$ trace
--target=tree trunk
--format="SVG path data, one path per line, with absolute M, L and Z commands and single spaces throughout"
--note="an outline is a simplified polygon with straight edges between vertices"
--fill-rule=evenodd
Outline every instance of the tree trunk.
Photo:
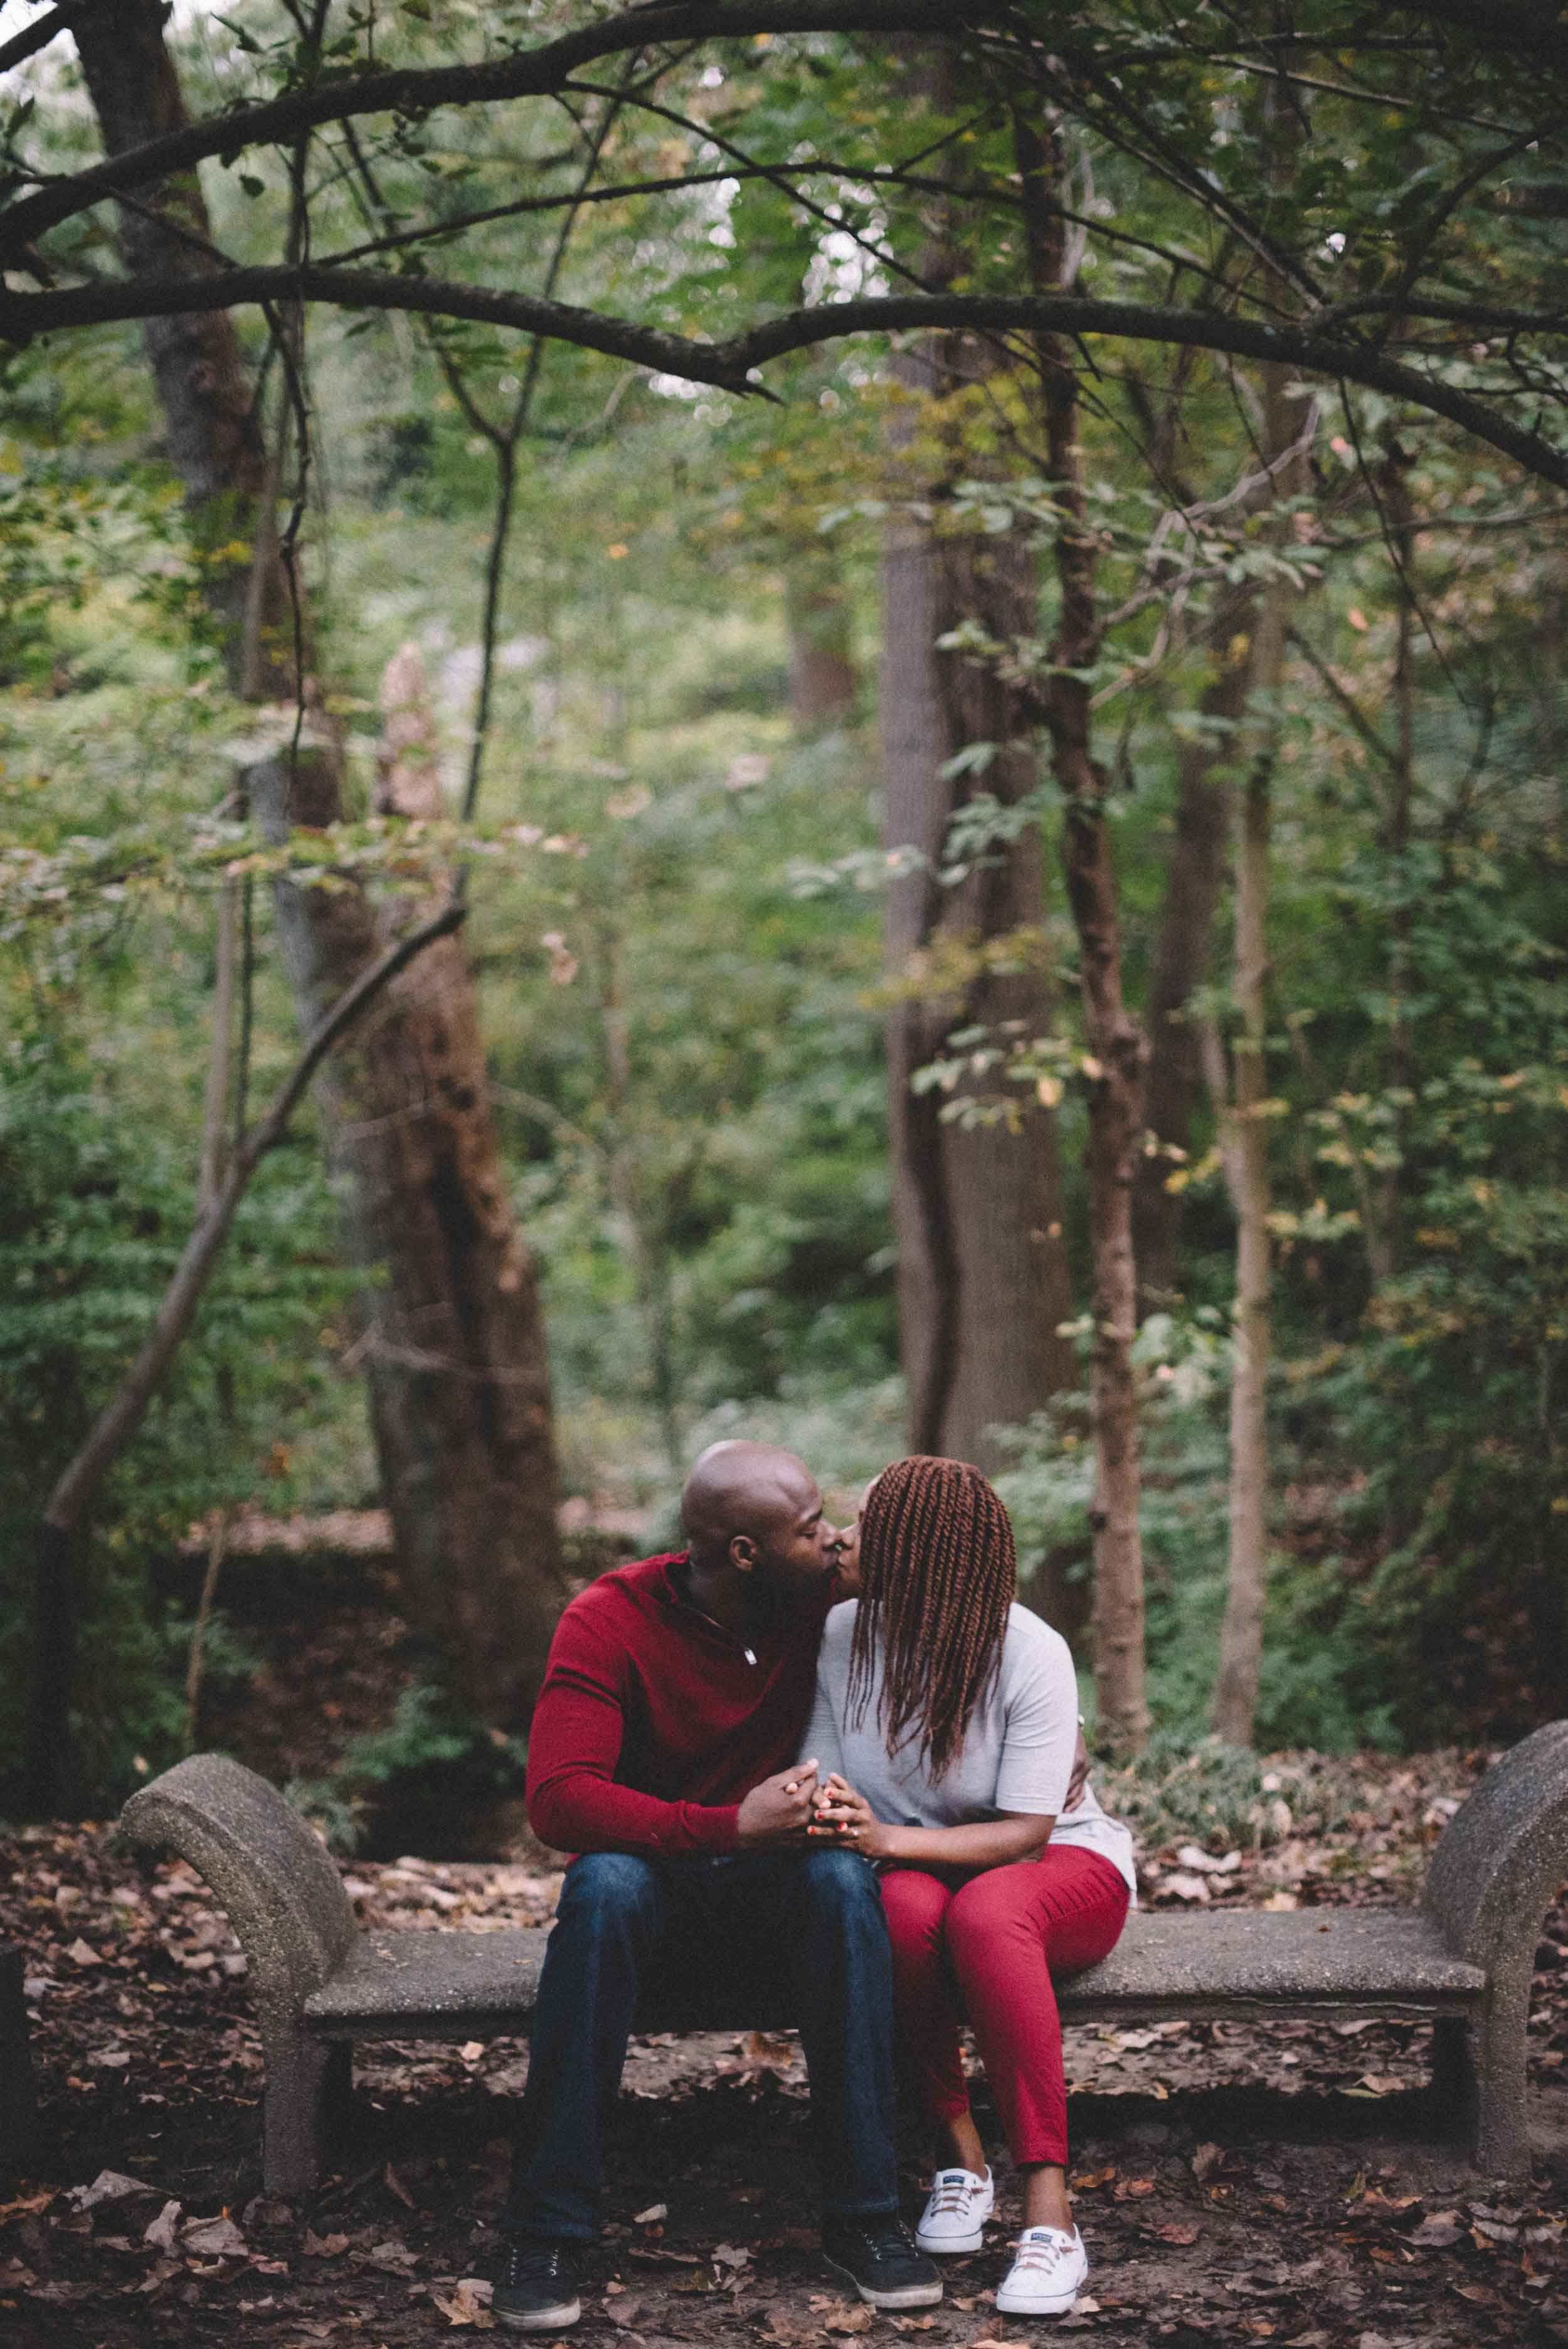
M 1277 699 L 1284 676 L 1291 586 L 1276 575 L 1261 591 L 1251 644 L 1249 698 L 1264 697 L 1265 707 L 1239 739 L 1248 763 L 1239 822 L 1233 951 L 1234 1034 L 1226 1157 L 1238 1223 L 1230 1423 L 1230 1491 L 1227 1591 L 1212 1718 L 1217 1733 L 1235 1744 L 1252 1744 L 1261 1665 L 1267 1577 L 1267 1384 L 1272 1333 L 1266 1042 L 1267 926 L 1271 847 L 1271 783 L 1279 735 Z M 1262 450 L 1274 500 L 1289 500 L 1309 484 L 1300 393 L 1287 369 L 1273 365 L 1261 369 Z M 1277 173 L 1282 177 L 1305 129 L 1295 92 L 1272 83 L 1264 96 Z M 1289 30 L 1284 11 L 1276 9 L 1276 31 Z
M 1136 1754 L 1147 1739 L 1139 1425 L 1131 1350 L 1136 1333 L 1136 1282 L 1131 1216 L 1132 1183 L 1143 1131 L 1142 1092 L 1148 1040 L 1123 1000 L 1117 883 L 1105 811 L 1109 779 L 1092 752 L 1089 688 L 1082 675 L 1098 658 L 1102 630 L 1096 590 L 1097 544 L 1088 523 L 1077 379 L 1070 347 L 1053 336 L 1036 338 L 1049 477 L 1062 514 L 1054 545 L 1060 607 L 1044 704 L 1055 775 L 1066 801 L 1061 846 L 1068 895 L 1078 940 L 1088 1083 L 1088 1176 L 1092 1277 L 1091 1402 L 1096 1466 L 1093 1631 L 1099 1733 L 1115 1749 Z M 1024 196 L 1032 280 L 1037 292 L 1065 291 L 1068 276 L 1064 223 L 1059 207 L 1062 162 L 1053 128 L 1044 131 L 1020 111 L 1014 115 L 1015 151 Z
M 901 1332 L 912 1446 L 996 1468 L 1010 1459 L 988 1431 L 1022 1423 L 1077 1377 L 1070 1345 L 1057 1333 L 1072 1310 L 1056 1123 L 1050 1109 L 1009 1097 L 1015 1119 L 965 1127 L 940 1119 L 941 1094 L 911 1092 L 911 1079 L 956 1028 L 1015 1023 L 1013 1035 L 1037 1035 L 1051 1026 L 1052 993 L 1043 958 L 1043 857 L 1035 828 L 996 850 L 957 888 L 943 888 L 927 869 L 891 880 L 885 936 L 891 979 L 908 990 L 888 1013 L 885 1034 Z M 883 836 L 890 849 L 910 846 L 938 866 L 954 813 L 979 788 L 1013 805 L 1038 782 L 1028 700 L 986 663 L 938 650 L 938 640 L 967 618 L 1000 642 L 1038 634 L 1038 581 L 1034 546 L 1025 531 L 975 537 L 948 533 L 903 513 L 890 524 L 883 551 L 883 646 L 880 689 Z M 936 337 L 893 361 L 910 398 L 892 436 L 894 459 L 913 440 L 915 405 L 997 365 L 996 350 L 966 337 Z M 952 102 L 951 53 L 912 45 L 907 78 L 912 92 L 944 109 Z M 939 227 L 922 260 L 926 282 L 941 282 L 956 265 L 952 209 L 939 200 Z M 943 774 L 954 753 L 978 741 L 999 746 L 983 773 Z M 953 475 L 978 472 L 984 460 L 955 447 Z M 920 496 L 940 503 L 944 485 L 921 482 Z M 921 964 L 935 966 L 922 987 Z
M 1230 1421 L 1230 1486 L 1227 1596 L 1212 1718 L 1217 1733 L 1238 1745 L 1252 1744 L 1261 1663 L 1267 1573 L 1267 1377 L 1272 1347 L 1269 1125 L 1262 1107 L 1269 1094 L 1265 1052 L 1268 908 L 1271 846 L 1271 783 L 1279 729 L 1273 706 L 1283 681 L 1291 587 L 1274 579 L 1261 592 L 1249 648 L 1248 698 L 1263 694 L 1270 705 L 1241 738 L 1250 758 L 1239 811 L 1233 955 L 1234 1033 L 1229 1110 L 1223 1114 L 1225 1166 L 1238 1225 Z M 1284 369 L 1264 369 L 1264 449 L 1270 457 L 1284 452 L 1300 436 L 1300 414 Z M 1277 496 L 1297 495 L 1308 478 L 1304 454 L 1274 473 Z
M 785 600 L 789 643 L 789 688 L 791 717 L 798 730 L 806 733 L 826 730 L 841 722 L 853 708 L 858 682 L 851 656 L 849 605 L 830 551 L 820 543 L 790 547 L 786 559 Z
M 1057 1334 L 1071 1310 L 1055 1116 L 1040 1104 L 1020 1118 L 1016 1088 L 1009 1096 L 1016 1124 L 942 1123 L 940 1092 L 912 1093 L 910 1077 L 961 1027 L 1037 1034 L 1051 1025 L 1052 993 L 1044 964 L 1042 855 L 1033 826 L 1018 841 L 993 849 L 960 885 L 944 888 L 927 870 L 893 878 L 888 893 L 887 940 L 892 981 L 916 985 L 922 960 L 934 966 L 922 988 L 891 1009 L 886 1032 L 903 1346 L 910 1392 L 910 1439 L 914 1447 L 998 1467 L 1009 1457 L 988 1431 L 1022 1423 L 1075 1378 L 1070 1345 Z M 1026 705 L 991 664 L 937 650 L 937 640 L 966 618 L 1000 641 L 1038 632 L 1038 591 L 1034 550 L 1023 533 L 939 538 L 923 523 L 901 521 L 891 529 L 884 553 L 884 636 L 882 680 L 883 833 L 890 848 L 913 846 L 939 865 L 952 817 L 977 786 L 1012 806 L 1038 781 Z M 1000 746 L 981 775 L 941 772 L 959 750 L 980 741 Z M 920 360 L 926 388 L 935 388 L 936 363 Z
M 397 984 L 318 1085 L 334 1162 L 350 1175 L 346 1232 L 353 1258 L 369 1273 L 366 1353 L 385 1496 L 393 1516 L 410 1622 L 451 1695 L 490 1723 L 515 1727 L 530 1704 L 563 1590 L 554 1508 L 557 1483 L 544 1343 L 533 1264 L 516 1227 L 500 1164 L 470 974 L 461 945 L 449 938 Z M 296 691 L 292 617 L 282 565 L 269 556 L 268 467 L 253 389 L 228 314 L 217 312 L 151 322 L 147 336 L 171 458 L 184 482 L 199 535 L 260 540 L 256 562 L 214 575 L 232 681 L 259 698 Z M 109 153 L 178 125 L 185 115 L 157 0 L 136 0 L 102 22 L 84 18 L 75 37 Z M 279 885 L 276 925 L 304 1030 L 381 953 L 385 937 L 371 901 L 356 885 L 329 891 Z M 341 765 L 335 744 L 319 739 L 247 771 L 252 806 L 269 835 L 331 824 L 341 813 Z M 212 266 L 197 246 L 209 229 L 195 178 L 173 182 L 121 218 L 128 265 L 202 274 Z M 264 659 L 244 662 L 245 609 L 253 576 L 259 578 Z
M 1146 1126 L 1161 1142 L 1189 1152 L 1193 1114 L 1203 1086 L 1199 1033 L 1186 1014 L 1192 997 L 1210 978 L 1214 918 L 1222 878 L 1231 813 L 1232 736 L 1205 730 L 1177 744 L 1178 802 L 1146 1010 L 1150 1049 L 1144 1111 Z M 1146 1309 L 1165 1300 L 1178 1287 L 1181 1200 L 1164 1186 L 1172 1162 L 1163 1154 L 1140 1158 L 1134 1195 L 1134 1225 L 1140 1304 Z M 1248 651 L 1255 617 L 1256 586 L 1249 580 L 1220 595 L 1209 631 L 1211 674 L 1199 701 L 1204 718 L 1235 727 L 1245 707 L 1252 673 Z
M 1224 1156 L 1238 1225 L 1231 1397 L 1228 1579 L 1212 1724 L 1219 1735 L 1236 1744 L 1251 1744 L 1256 1701 L 1266 1588 L 1267 1379 L 1271 1343 L 1270 1185 L 1266 1121 L 1259 1111 L 1268 1093 L 1264 1039 L 1271 833 L 1270 791 L 1274 726 L 1248 771 L 1241 802 L 1236 865 L 1233 986 L 1237 1023 Z M 1276 584 L 1264 596 L 1251 664 L 1255 686 L 1275 691 L 1283 668 L 1284 632 L 1281 588 Z

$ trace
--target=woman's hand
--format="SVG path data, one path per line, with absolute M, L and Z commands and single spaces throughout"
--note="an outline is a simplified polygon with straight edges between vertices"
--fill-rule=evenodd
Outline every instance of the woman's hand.
M 877 1818 L 864 1797 L 833 1772 L 818 1787 L 812 1822 L 807 1830 L 810 1840 L 837 1844 L 873 1859 L 889 1857 L 887 1826 Z

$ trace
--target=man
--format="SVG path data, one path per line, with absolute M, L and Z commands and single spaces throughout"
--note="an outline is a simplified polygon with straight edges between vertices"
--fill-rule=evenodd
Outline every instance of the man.
M 841 1545 L 805 1464 L 775 1447 L 731 1441 L 702 1454 L 682 1494 L 686 1548 L 602 1575 L 562 1614 L 529 1736 L 528 1801 L 534 1829 L 547 1844 L 573 1851 L 542 1977 L 507 2227 L 512 2243 L 491 2307 L 496 2321 L 523 2331 L 559 2331 L 580 2317 L 573 2253 L 597 2233 L 603 2139 L 641 1992 L 648 1980 L 734 1983 L 762 2004 L 770 1986 L 787 1998 L 806 2049 L 819 2149 L 826 2258 L 870 2305 L 894 2311 L 938 2302 L 942 2283 L 898 2217 L 890 1958 L 875 1871 L 854 1852 L 809 1844 L 817 1766 L 795 1759 L 811 1702 L 820 1632 L 829 1606 L 845 1592 L 834 1571 Z

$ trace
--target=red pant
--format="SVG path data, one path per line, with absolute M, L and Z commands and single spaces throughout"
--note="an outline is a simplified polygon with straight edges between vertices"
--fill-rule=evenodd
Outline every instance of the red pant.
M 1130 1890 L 1117 1869 L 1102 1856 L 1068 1846 L 1048 1847 L 1038 1859 L 981 1871 L 957 1885 L 912 1867 L 883 1869 L 880 1880 L 892 1951 L 900 2062 L 924 2110 L 937 2122 L 952 2121 L 969 2106 L 958 2030 L 964 2010 L 972 2023 L 1014 2163 L 1067 2165 L 1066 2077 L 1052 1974 L 1071 1974 L 1100 1960 L 1115 1944 L 1128 1914 Z

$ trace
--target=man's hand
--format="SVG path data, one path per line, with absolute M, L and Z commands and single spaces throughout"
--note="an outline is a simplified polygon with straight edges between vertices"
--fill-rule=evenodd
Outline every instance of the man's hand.
M 743 1849 L 772 1848 L 803 1844 L 816 1795 L 818 1763 L 814 1758 L 761 1782 L 748 1793 L 739 1806 L 737 1823 L 738 1838 Z
M 1089 1769 L 1089 1757 L 1081 1724 L 1078 1733 L 1072 1770 L 1063 1806 L 1064 1815 L 1072 1812 L 1081 1804 L 1086 1790 Z

